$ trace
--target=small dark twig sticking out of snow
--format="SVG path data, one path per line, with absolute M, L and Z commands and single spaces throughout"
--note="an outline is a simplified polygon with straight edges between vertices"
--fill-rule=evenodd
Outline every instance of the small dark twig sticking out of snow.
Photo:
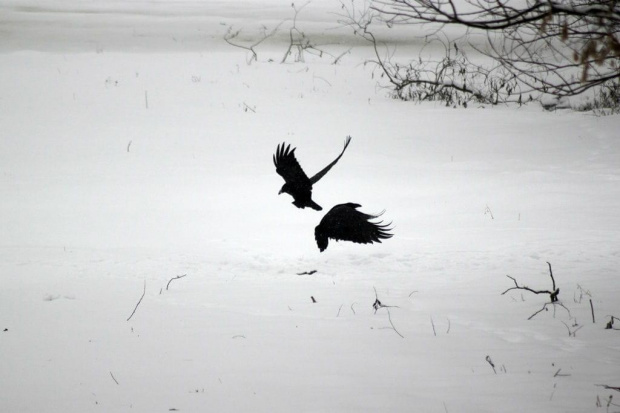
M 311 275 L 317 272 L 317 270 L 310 270 L 312 271 L 307 271 L 299 273 L 296 274 L 300 276 L 303 275 Z
M 620 386 L 611 386 L 603 384 L 596 384 L 596 386 L 606 388 L 604 389 L 610 390 L 614 390 L 620 392 Z
M 110 374 L 112 378 L 117 385 L 119 385 L 119 383 L 114 376 L 110 370 Z
M 606 325 L 605 329 L 611 329 L 618 330 L 618 329 L 613 327 L 614 323 L 614 320 L 620 321 L 620 318 L 615 317 L 611 315 L 608 315 L 609 318 L 610 316 L 610 320 Z
M 182 274 L 184 275 L 180 275 L 172 278 L 168 281 L 166 288 L 167 291 L 169 288 L 170 283 L 174 280 L 182 278 L 187 276 L 187 274 Z
M 485 215 L 489 214 L 491 219 L 493 220 L 494 218 L 493 214 L 489 206 L 487 204 L 486 207 L 484 214 Z
M 374 288 L 376 300 L 373 304 L 373 307 L 375 311 L 375 315 L 380 308 L 385 308 L 388 314 L 388 319 L 391 325 L 393 330 L 402 338 L 404 338 L 404 337 L 396 328 L 393 323 L 391 319 L 391 315 L 389 309 L 390 308 L 400 308 L 397 306 L 390 306 L 382 304 L 380 300 L 378 298 L 377 292 L 375 287 L 372 288 Z
M 315 298 L 312 296 L 310 297 L 313 303 L 316 303 L 317 302 Z
M 550 302 L 545 304 L 541 309 L 530 316 L 528 320 L 533 318 L 534 316 L 547 309 L 547 305 L 551 304 L 555 305 L 559 305 L 568 311 L 570 317 L 570 311 L 560 301 L 559 303 L 558 297 L 560 290 L 556 285 L 552 270 L 551 264 L 547 262 L 549 269 L 549 273 L 552 283 L 552 290 L 535 290 L 529 287 L 518 284 L 517 280 L 513 277 L 507 275 L 507 277 L 513 280 L 515 286 L 507 289 L 501 294 L 503 295 L 512 290 L 525 290 L 531 292 L 535 294 L 549 294 Z
M 142 295 L 136 305 L 133 311 L 126 321 L 128 321 L 132 318 L 141 302 L 145 295 L 146 287 L 146 280 L 144 280 L 144 286 Z
M 497 374 L 497 372 L 495 368 L 495 366 L 491 359 L 489 355 L 487 355 L 485 359 L 490 365 L 492 368 L 495 374 Z

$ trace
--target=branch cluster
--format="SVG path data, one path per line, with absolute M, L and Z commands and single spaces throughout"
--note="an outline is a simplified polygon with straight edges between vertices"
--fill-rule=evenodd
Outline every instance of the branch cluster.
M 620 78 L 620 4 L 615 0 L 527 0 L 523 2 L 512 2 L 508 0 L 466 0 L 458 2 L 451 0 L 375 0 L 370 8 L 385 22 L 391 25 L 404 24 L 435 23 L 441 26 L 456 25 L 467 28 L 469 32 L 482 32 L 487 34 L 486 48 L 477 49 L 492 58 L 521 82 L 525 93 L 536 92 L 548 93 L 557 96 L 571 96 Z

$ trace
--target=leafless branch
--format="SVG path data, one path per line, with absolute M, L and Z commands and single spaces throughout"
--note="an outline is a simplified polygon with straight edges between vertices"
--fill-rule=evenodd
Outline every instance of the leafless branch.
M 558 300 L 559 290 L 556 286 L 552 271 L 551 265 L 548 261 L 547 263 L 549 267 L 549 271 L 550 277 L 552 281 L 552 290 L 535 290 L 526 286 L 519 285 L 515 278 L 508 275 L 506 276 L 514 281 L 515 287 L 509 288 L 502 293 L 502 295 L 506 294 L 509 291 L 517 289 L 529 291 L 535 294 L 549 294 L 551 303 L 557 302 Z
M 281 26 L 286 20 L 282 20 L 276 27 L 269 31 L 265 26 L 262 27 L 261 34 L 261 38 L 248 45 L 245 45 L 238 41 L 238 39 L 241 33 L 241 29 L 234 31 L 232 26 L 229 27 L 225 36 L 224 37 L 225 41 L 232 46 L 246 50 L 252 54 L 247 61 L 248 66 L 253 61 L 258 61 L 258 55 L 256 49 L 259 45 L 269 38 L 275 35 Z
M 367 12 L 375 19 L 383 22 L 389 26 L 400 25 L 433 24 L 438 33 L 443 27 L 450 25 L 460 26 L 467 30 L 467 35 L 485 33 L 488 39 L 483 47 L 474 47 L 483 54 L 491 58 L 517 79 L 522 94 L 551 94 L 558 97 L 575 95 L 620 79 L 620 4 L 615 0 L 556 0 L 516 2 L 497 0 L 466 0 L 458 2 L 451 0 L 373 0 Z

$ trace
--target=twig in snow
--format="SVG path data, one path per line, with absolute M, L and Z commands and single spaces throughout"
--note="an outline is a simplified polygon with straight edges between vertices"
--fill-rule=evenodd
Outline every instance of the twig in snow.
M 112 378 L 117 385 L 119 385 L 119 383 L 114 376 L 110 370 L 110 374 Z
M 419 292 L 416 290 L 412 291 L 408 296 L 410 298 L 413 294 Z
M 393 323 L 391 319 L 391 315 L 388 307 L 386 306 L 385 306 L 381 308 L 385 308 L 388 314 L 388 319 L 391 325 L 393 330 L 402 338 L 404 338 L 404 337 L 396 328 Z
M 610 390 L 614 390 L 620 392 L 620 386 L 611 386 L 603 384 L 596 384 L 596 386 L 606 388 L 604 389 Z
M 559 372 L 561 372 L 561 368 L 559 369 L 558 369 L 554 375 L 554 377 L 567 377 L 571 375 L 569 374 L 564 374 Z
M 446 334 L 449 334 L 451 326 L 450 319 L 448 318 L 447 317 L 448 325 L 447 329 Z
M 584 326 L 578 326 L 578 328 L 576 323 L 573 327 L 577 327 L 575 330 L 571 331 L 570 327 L 564 322 L 562 320 L 562 322 L 566 327 L 568 331 L 569 337 L 576 337 L 576 332 L 582 328 Z
M 336 317 L 339 317 L 340 312 L 343 306 L 343 303 L 339 308 L 338 312 Z
M 138 308 L 138 307 L 142 301 L 143 298 L 146 293 L 146 280 L 144 280 L 144 290 L 142 291 L 142 295 L 138 301 L 135 308 L 134 307 L 133 311 L 127 320 L 127 321 L 131 320 L 131 316 L 132 318 Z
M 558 301 L 559 289 L 560 288 L 556 288 L 555 282 L 551 267 L 551 265 L 548 261 L 547 263 L 549 266 L 549 271 L 552 282 L 552 290 L 535 290 L 526 286 L 520 286 L 514 277 L 508 275 L 506 276 L 514 281 L 515 287 L 509 288 L 502 293 L 502 295 L 506 294 L 509 291 L 517 289 L 529 291 L 536 294 L 550 294 L 550 300 L 552 303 Z
M 488 362 L 492 368 L 495 374 L 497 374 L 494 363 L 492 361 L 489 355 L 487 355 L 485 359 Z
M 350 307 L 352 312 L 354 313 L 352 314 L 356 314 L 356 313 L 353 307 L 353 306 L 358 303 L 355 302 L 353 303 L 352 303 Z
M 142 296 L 141 296 L 134 309 L 130 316 L 128 317 L 127 321 L 128 321 L 132 318 L 136 311 L 138 307 L 145 295 L 146 287 L 146 280 L 144 280 L 144 284 Z
M 375 287 L 372 288 L 374 288 L 376 300 L 373 304 L 373 309 L 374 307 L 375 313 L 375 315 L 380 308 L 385 308 L 388 314 L 388 318 L 393 330 L 402 338 L 404 338 L 404 337 L 396 328 L 393 323 L 391 319 L 391 315 L 389 309 L 390 308 L 400 308 L 397 306 L 390 306 L 382 304 L 380 300 L 378 298 L 377 292 Z
M 493 220 L 494 218 L 493 214 L 488 205 L 486 205 L 486 208 L 484 212 L 484 215 L 487 215 L 487 213 L 489 214 L 491 219 Z
M 167 291 L 169 288 L 170 283 L 174 280 L 182 278 L 187 276 L 187 274 L 182 274 L 184 275 L 180 275 L 172 278 L 168 281 L 166 288 Z
M 572 317 L 569 309 L 560 302 L 552 302 L 548 303 L 545 303 L 542 308 L 534 313 L 529 317 L 528 316 L 528 320 L 530 320 L 536 316 L 538 314 L 543 311 L 548 311 L 547 308 L 548 305 L 553 305 L 554 307 L 554 318 L 555 316 L 555 306 L 558 305 L 566 310 L 570 318 L 571 317 Z
M 333 65 L 337 65 L 342 58 L 343 57 L 347 54 L 349 54 L 352 48 L 349 48 L 348 50 L 342 53 L 338 56 L 336 57 L 332 63 Z
M 433 319 L 434 318 L 430 317 L 431 324 L 433 329 L 434 336 L 438 335 L 436 333 L 436 331 L 435 326 L 433 320 Z
M 232 26 L 229 27 L 225 36 L 224 37 L 225 41 L 232 46 L 244 49 L 252 53 L 249 59 L 246 59 L 246 63 L 249 65 L 253 60 L 257 61 L 258 56 L 255 48 L 259 45 L 264 41 L 271 37 L 277 32 L 280 27 L 286 20 L 282 20 L 275 28 L 268 32 L 265 26 L 262 27 L 262 38 L 252 44 L 248 46 L 246 46 L 232 41 L 236 39 L 242 30 L 238 30 L 235 32 L 232 31 Z
M 378 298 L 377 292 L 375 287 L 373 287 L 373 288 L 375 292 L 376 299 L 374 303 L 373 302 L 373 307 L 375 311 L 375 315 L 379 308 L 400 308 L 397 306 L 391 306 L 383 305 L 379 299 Z
M 250 107 L 247 103 L 243 102 L 244 107 L 244 111 L 247 112 L 249 110 L 254 113 L 256 113 L 255 106 L 254 108 Z
M 127 146 L 127 151 L 129 154 L 130 150 L 130 147 L 132 143 L 132 140 L 130 140 Z
M 559 303 L 558 297 L 560 290 L 556 285 L 552 270 L 551 264 L 547 262 L 549 269 L 549 273 L 552 283 L 552 290 L 535 290 L 529 287 L 518 284 L 517 280 L 513 277 L 507 275 L 507 277 L 513 280 L 515 286 L 507 289 L 501 294 L 503 295 L 512 290 L 524 290 L 529 291 L 535 294 L 549 294 L 550 302 L 545 304 L 540 310 L 531 315 L 528 319 L 529 320 L 544 310 L 547 310 L 547 305 L 551 304 L 556 305 L 556 304 L 566 309 L 570 316 L 570 310 L 566 307 L 560 302 Z
M 610 317 L 610 321 L 607 324 L 605 328 L 606 329 L 612 329 L 617 330 L 617 329 L 613 327 L 614 321 L 615 320 L 620 321 L 620 318 L 615 317 L 611 315 L 607 315 L 607 317 Z
M 311 275 L 317 272 L 317 270 L 310 270 L 312 271 L 307 271 L 299 273 L 296 274 L 300 276 L 303 275 Z
M 589 300 L 590 304 L 592 316 L 592 320 L 594 324 L 595 322 L 595 317 L 593 305 L 592 299 Z
M 312 296 L 310 297 L 313 303 L 316 303 L 317 302 L 315 298 Z

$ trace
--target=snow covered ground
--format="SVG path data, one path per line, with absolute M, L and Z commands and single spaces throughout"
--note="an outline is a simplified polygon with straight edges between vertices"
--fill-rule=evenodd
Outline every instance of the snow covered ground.
M 306 56 L 306 63 L 278 64 L 287 46 L 286 36 L 275 36 L 258 49 L 259 61 L 248 65 L 246 51 L 226 44 L 222 38 L 230 26 L 251 34 L 291 17 L 290 2 L 265 0 L 249 2 L 151 2 L 5 1 L 0 7 L 0 126 L 0 412 L 176 412 L 620 412 L 620 393 L 598 385 L 620 386 L 620 332 L 604 329 L 612 314 L 620 318 L 620 118 L 567 111 L 545 112 L 538 106 L 457 109 L 395 101 L 372 78 L 372 67 L 363 63 L 370 50 L 335 24 L 333 1 L 315 1 L 300 12 L 298 25 L 334 54 L 354 48 L 334 66 L 331 58 Z M 314 239 L 314 228 L 331 205 L 357 201 L 365 212 L 381 212 L 393 223 L 395 236 L 381 244 L 332 243 L 320 254 Z M 354 138 L 340 162 L 314 188 L 314 198 L 325 211 L 298 210 L 288 195 L 277 195 L 282 183 L 271 160 L 278 142 L 290 142 L 306 172 L 315 173 L 338 155 L 347 134 Z M 515 285 L 506 275 L 534 289 L 551 289 L 547 262 L 551 263 L 561 302 L 529 320 L 550 298 L 525 291 L 502 292 Z M 372 308 L 377 297 L 387 308 Z

